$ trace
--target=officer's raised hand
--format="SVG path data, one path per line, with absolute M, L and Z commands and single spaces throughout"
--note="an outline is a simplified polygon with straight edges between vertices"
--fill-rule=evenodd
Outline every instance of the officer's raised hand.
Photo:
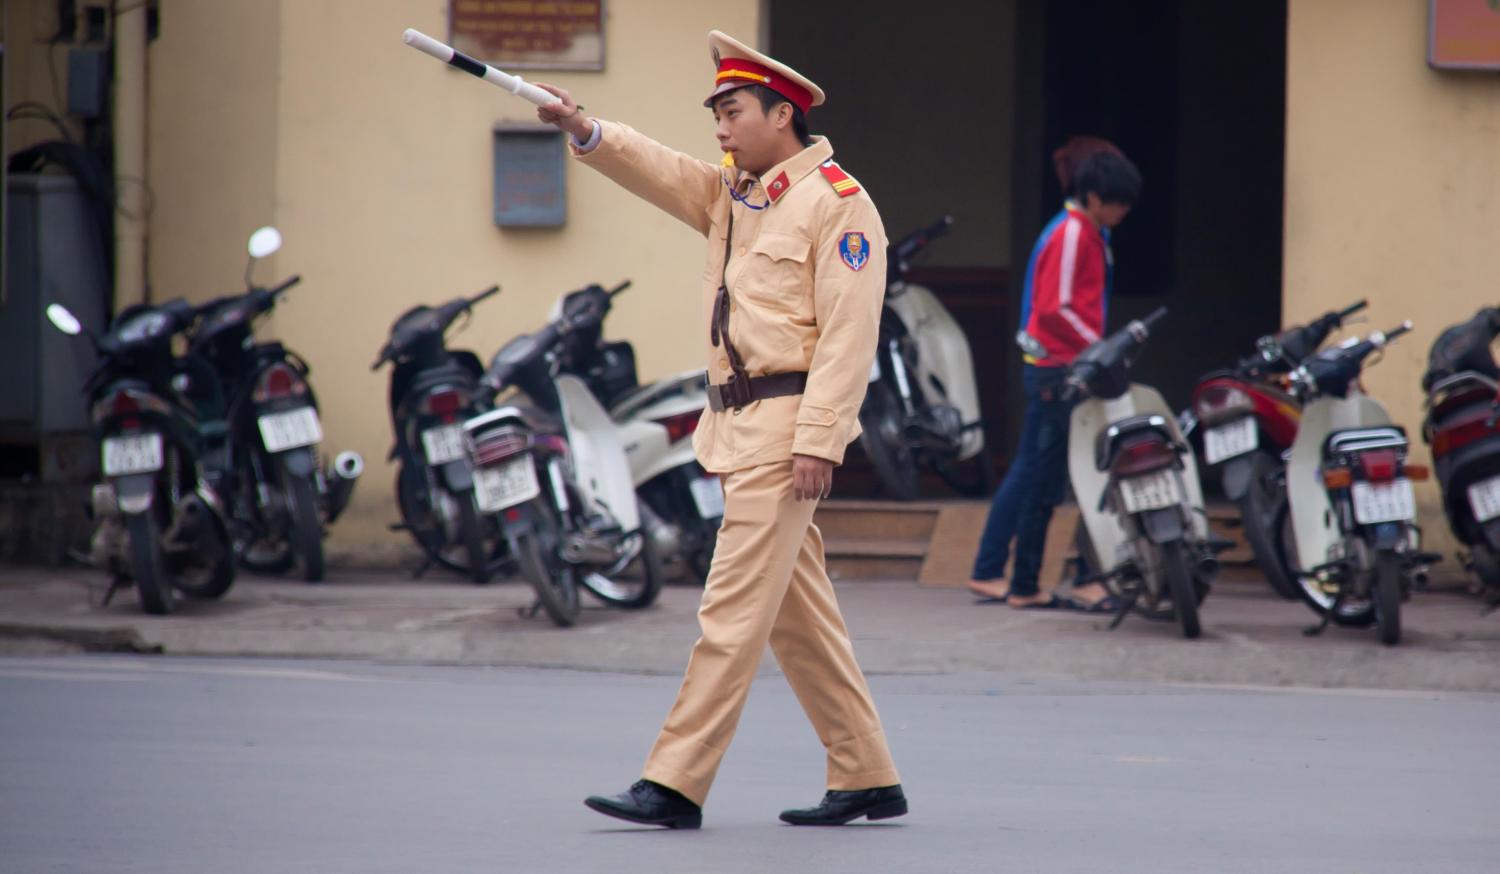
M 818 457 L 806 455 L 793 455 L 793 487 L 794 497 L 797 501 L 826 499 L 831 492 L 834 463 Z
M 538 119 L 544 123 L 553 124 L 579 141 L 585 141 L 592 135 L 593 123 L 581 113 L 581 109 L 566 90 L 546 83 L 536 82 L 535 85 L 558 97 L 558 101 L 538 107 Z

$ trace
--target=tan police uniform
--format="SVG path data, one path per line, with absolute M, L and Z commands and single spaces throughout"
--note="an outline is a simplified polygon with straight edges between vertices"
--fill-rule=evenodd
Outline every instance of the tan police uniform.
M 885 285 L 887 239 L 878 213 L 869 196 L 832 161 L 833 148 L 824 138 L 756 178 L 747 173 L 707 163 L 668 148 L 622 124 L 601 121 L 586 151 L 574 145 L 577 158 L 708 237 L 701 296 L 711 398 L 694 438 L 704 468 L 724 475 L 725 514 L 699 613 L 702 636 L 695 645 L 680 692 L 645 766 L 643 778 L 668 786 L 702 806 L 732 736 L 767 641 L 826 748 L 828 789 L 852 791 L 900 783 L 826 572 L 822 537 L 811 519 L 817 502 L 793 500 L 792 456 L 804 454 L 842 463 L 846 446 L 860 434 L 858 418 L 875 350 Z M 823 100 L 818 87 L 786 67 L 715 31 L 709 35 L 718 72 L 714 96 L 757 81 L 806 108 Z

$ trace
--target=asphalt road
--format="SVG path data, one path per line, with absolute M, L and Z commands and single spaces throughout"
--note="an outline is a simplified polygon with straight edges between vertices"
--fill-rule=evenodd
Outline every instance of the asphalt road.
M 671 677 L 513 668 L 394 666 L 367 663 L 72 656 L 0 659 L 0 866 L 4 872 L 583 872 L 939 871 L 1136 872 L 1471 872 L 1493 870 L 1500 852 L 1494 816 L 1500 696 L 1467 693 L 1288 690 L 1082 682 L 1008 674 L 885 675 L 872 680 L 912 806 L 912 815 L 889 824 L 818 830 L 782 826 L 775 818 L 782 807 L 814 803 L 822 793 L 822 752 L 789 691 L 777 676 L 759 681 L 698 833 L 640 829 L 591 813 L 579 803 L 587 793 L 619 791 L 631 782 L 677 686 Z

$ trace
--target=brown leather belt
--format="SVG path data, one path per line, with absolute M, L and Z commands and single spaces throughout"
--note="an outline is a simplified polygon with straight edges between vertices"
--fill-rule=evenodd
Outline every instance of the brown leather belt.
M 738 409 L 753 402 L 778 397 L 799 395 L 805 392 L 808 376 L 807 372 L 790 372 L 743 379 L 732 376 L 728 383 L 708 386 L 709 408 L 715 412 L 721 412 L 727 409 Z

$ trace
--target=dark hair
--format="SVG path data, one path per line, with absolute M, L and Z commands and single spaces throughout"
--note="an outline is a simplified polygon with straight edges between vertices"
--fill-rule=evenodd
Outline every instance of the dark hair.
M 792 124 L 794 133 L 803 147 L 812 145 L 806 114 L 798 107 L 785 97 L 764 85 L 755 84 L 745 86 L 742 90 L 753 93 L 762 105 L 764 112 L 768 113 L 782 103 L 788 103 L 792 109 Z
M 1070 196 L 1081 203 L 1085 202 L 1089 193 L 1093 193 L 1104 203 L 1132 206 L 1139 199 L 1143 184 L 1140 172 L 1132 162 L 1121 153 L 1111 150 L 1101 150 L 1088 155 L 1073 168 Z

